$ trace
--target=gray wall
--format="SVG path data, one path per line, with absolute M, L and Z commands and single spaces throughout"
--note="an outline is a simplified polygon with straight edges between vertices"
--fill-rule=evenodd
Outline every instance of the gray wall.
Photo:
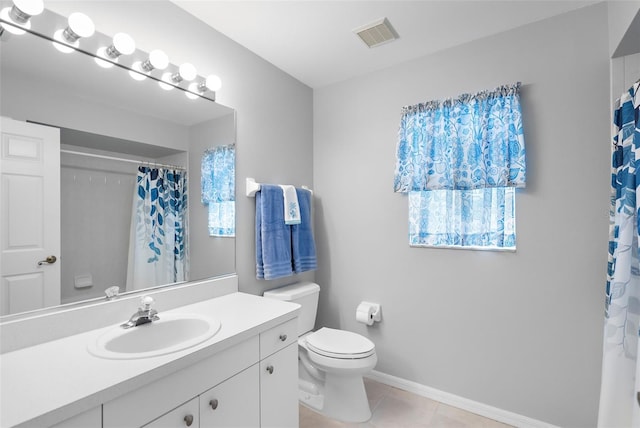
M 640 43 L 638 43 L 638 29 L 631 35 L 629 29 L 634 20 L 638 21 L 638 15 L 640 12 L 640 0 L 625 0 L 607 1 L 608 14 L 609 36 L 609 51 L 612 57 L 627 55 L 637 53 L 640 49 Z
M 379 358 L 378 371 L 536 419 L 563 426 L 595 426 L 599 397 L 603 303 L 607 255 L 609 184 L 609 54 L 606 4 L 599 4 L 315 91 L 314 96 L 314 184 L 316 192 L 316 226 L 320 268 L 315 277 L 321 288 L 318 324 L 364 333 L 375 342 Z M 392 191 L 397 130 L 402 106 L 491 88 L 516 81 L 523 82 L 522 98 L 529 178 L 526 189 L 517 193 L 517 253 L 415 248 L 408 247 L 407 198 Z M 362 299 L 382 303 L 383 322 L 370 327 L 355 322 L 356 306 Z

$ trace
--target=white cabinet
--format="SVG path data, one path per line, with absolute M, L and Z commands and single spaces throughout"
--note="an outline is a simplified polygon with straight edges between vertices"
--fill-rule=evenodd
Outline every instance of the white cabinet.
M 143 387 L 103 404 L 103 428 L 141 427 L 194 398 L 213 387 L 231 378 L 236 374 L 253 365 L 259 361 L 259 339 L 254 336 L 234 346 L 193 364 L 187 368 L 165 376 Z M 256 375 L 256 385 L 258 380 Z
M 298 347 L 297 342 L 267 357 L 260 362 L 260 406 L 261 428 L 277 428 L 298 427 L 299 421 L 298 394 Z
M 260 400 L 258 364 L 256 364 L 200 395 L 200 428 L 225 427 L 229 428 L 236 427 L 260 427 Z
M 144 428 L 177 428 L 190 427 L 197 428 L 200 426 L 199 417 L 199 403 L 197 398 L 193 399 L 146 425 L 144 425 Z
M 298 428 L 298 412 L 297 317 L 262 333 L 195 363 L 187 368 L 165 375 L 157 375 L 159 379 L 102 405 L 102 424 L 103 428 L 140 427 L 148 428 L 191 427 L 195 428 L 234 427 L 253 427 Z

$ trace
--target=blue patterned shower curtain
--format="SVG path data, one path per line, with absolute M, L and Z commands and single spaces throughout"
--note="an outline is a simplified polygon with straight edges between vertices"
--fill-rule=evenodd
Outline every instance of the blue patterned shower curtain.
M 187 263 L 187 180 L 185 171 L 139 166 L 133 204 L 127 283 L 127 290 L 132 290 L 188 280 Z
M 636 82 L 618 101 L 615 107 L 612 158 L 612 185 L 610 215 L 609 254 L 606 292 L 602 378 L 598 427 L 640 427 L 640 412 L 638 391 L 640 391 L 640 361 L 638 357 L 638 339 L 640 323 L 640 259 L 638 255 L 638 227 L 640 203 L 636 196 L 640 182 L 640 173 L 635 164 L 640 161 L 640 94 L 640 82 Z

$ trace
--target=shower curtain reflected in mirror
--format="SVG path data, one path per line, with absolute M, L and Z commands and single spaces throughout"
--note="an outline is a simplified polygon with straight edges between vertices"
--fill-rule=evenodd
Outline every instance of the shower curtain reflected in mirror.
M 134 192 L 130 236 L 129 259 L 127 281 L 127 291 L 188 280 L 187 223 L 187 184 L 186 171 L 182 170 L 141 166 L 138 169 L 136 185 Z

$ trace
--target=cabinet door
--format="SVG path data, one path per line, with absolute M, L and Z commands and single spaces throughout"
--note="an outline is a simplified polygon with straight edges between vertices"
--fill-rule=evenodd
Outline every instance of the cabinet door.
M 144 428 L 182 428 L 186 427 L 199 428 L 199 405 L 198 398 L 194 398 L 186 403 L 144 426 Z
M 259 394 L 259 368 L 256 364 L 200 395 L 200 428 L 221 427 L 260 427 Z
M 288 427 L 298 427 L 299 423 L 298 394 L 298 344 L 296 342 L 260 361 L 260 399 L 261 427 L 283 428 Z

